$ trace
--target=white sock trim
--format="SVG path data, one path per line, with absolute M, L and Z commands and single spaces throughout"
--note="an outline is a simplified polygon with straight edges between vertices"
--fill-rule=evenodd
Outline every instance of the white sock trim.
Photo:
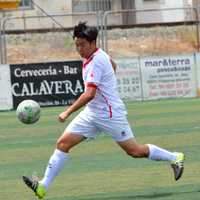
M 148 148 L 149 148 L 149 152 L 148 159 L 152 159 L 153 151 L 154 149 L 152 144 L 147 144 Z
M 149 154 L 148 158 L 152 160 L 161 161 L 159 160 L 166 161 L 172 161 L 176 159 L 176 154 L 165 149 L 164 149 L 152 144 L 147 144 L 149 148 Z
M 54 155 L 64 159 L 67 160 L 65 159 L 69 159 L 69 153 L 66 153 L 58 149 L 55 149 L 54 154 Z

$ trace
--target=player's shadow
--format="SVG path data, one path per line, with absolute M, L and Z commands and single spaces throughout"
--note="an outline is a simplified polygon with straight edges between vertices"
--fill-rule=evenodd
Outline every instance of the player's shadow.
M 162 197 L 164 198 L 169 197 L 170 200 L 173 197 L 171 196 L 177 195 L 175 196 L 179 195 L 193 193 L 200 192 L 200 191 L 186 191 L 182 192 L 182 191 L 180 192 L 161 192 L 157 193 L 155 192 L 150 194 L 138 195 L 121 196 L 114 197 L 110 198 L 111 197 L 101 198 L 95 198 L 95 200 L 131 200 L 148 199 L 153 199 L 162 198 Z M 81 200 L 93 200 L 91 199 L 78 199 Z
M 157 193 L 153 194 L 137 195 L 123 196 L 119 197 L 115 197 L 111 200 L 127 200 L 142 199 L 154 199 L 162 197 L 169 197 L 173 195 L 174 194 L 170 193 L 164 192 L 166 193 Z M 106 199 L 101 199 L 104 200 L 108 200 L 108 198 Z M 98 200 L 100 200 L 99 198 Z
M 187 194 L 192 193 L 200 193 L 200 191 L 182 191 L 180 192 L 163 192 L 155 193 L 140 195 L 131 195 L 127 196 L 123 195 L 119 196 L 105 197 L 95 197 L 79 198 L 73 198 L 71 199 L 82 200 L 134 200 L 147 199 L 151 199 L 164 198 L 169 197 L 170 200 L 171 198 L 171 197 L 176 195 L 176 198 L 179 195 Z M 68 200 L 71 198 L 67 197 L 68 198 L 64 197 L 60 198 L 48 198 L 48 200 Z

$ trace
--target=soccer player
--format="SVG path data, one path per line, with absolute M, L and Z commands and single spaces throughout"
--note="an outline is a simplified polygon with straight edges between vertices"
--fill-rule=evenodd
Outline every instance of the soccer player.
M 33 190 L 38 198 L 43 199 L 50 185 L 61 170 L 68 161 L 70 149 L 87 138 L 93 138 L 102 131 L 110 135 L 123 150 L 129 155 L 135 158 L 147 158 L 153 160 L 169 161 L 173 170 L 175 180 L 177 180 L 181 177 L 184 168 L 183 164 L 185 157 L 183 153 L 171 152 L 161 148 L 152 144 L 138 144 L 128 122 L 126 116 L 127 113 L 124 105 L 117 92 L 117 83 L 115 73 L 116 65 L 106 52 L 96 46 L 98 31 L 96 27 L 89 26 L 85 23 L 80 23 L 74 28 L 73 37 L 75 41 L 76 48 L 81 57 L 84 59 L 82 73 L 85 89 L 79 98 L 63 112 L 58 115 L 58 121 L 63 122 L 74 112 L 85 106 L 84 110 L 79 113 L 75 118 L 67 127 L 64 132 L 57 141 L 56 149 L 50 158 L 44 176 L 40 181 L 24 176 L 23 177 L 25 184 Z

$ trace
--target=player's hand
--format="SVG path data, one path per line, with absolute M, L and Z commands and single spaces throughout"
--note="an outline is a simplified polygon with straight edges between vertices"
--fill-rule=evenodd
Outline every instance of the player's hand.
M 58 119 L 60 122 L 64 122 L 69 116 L 69 115 L 67 111 L 63 111 L 65 112 L 60 113 L 58 117 Z

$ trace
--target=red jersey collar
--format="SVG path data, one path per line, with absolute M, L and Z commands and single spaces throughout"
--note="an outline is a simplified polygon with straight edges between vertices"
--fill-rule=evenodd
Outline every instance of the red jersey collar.
M 94 52 L 83 62 L 83 68 L 85 68 L 88 63 L 89 65 L 89 63 L 93 58 L 94 54 L 100 49 L 98 48 L 96 48 Z

